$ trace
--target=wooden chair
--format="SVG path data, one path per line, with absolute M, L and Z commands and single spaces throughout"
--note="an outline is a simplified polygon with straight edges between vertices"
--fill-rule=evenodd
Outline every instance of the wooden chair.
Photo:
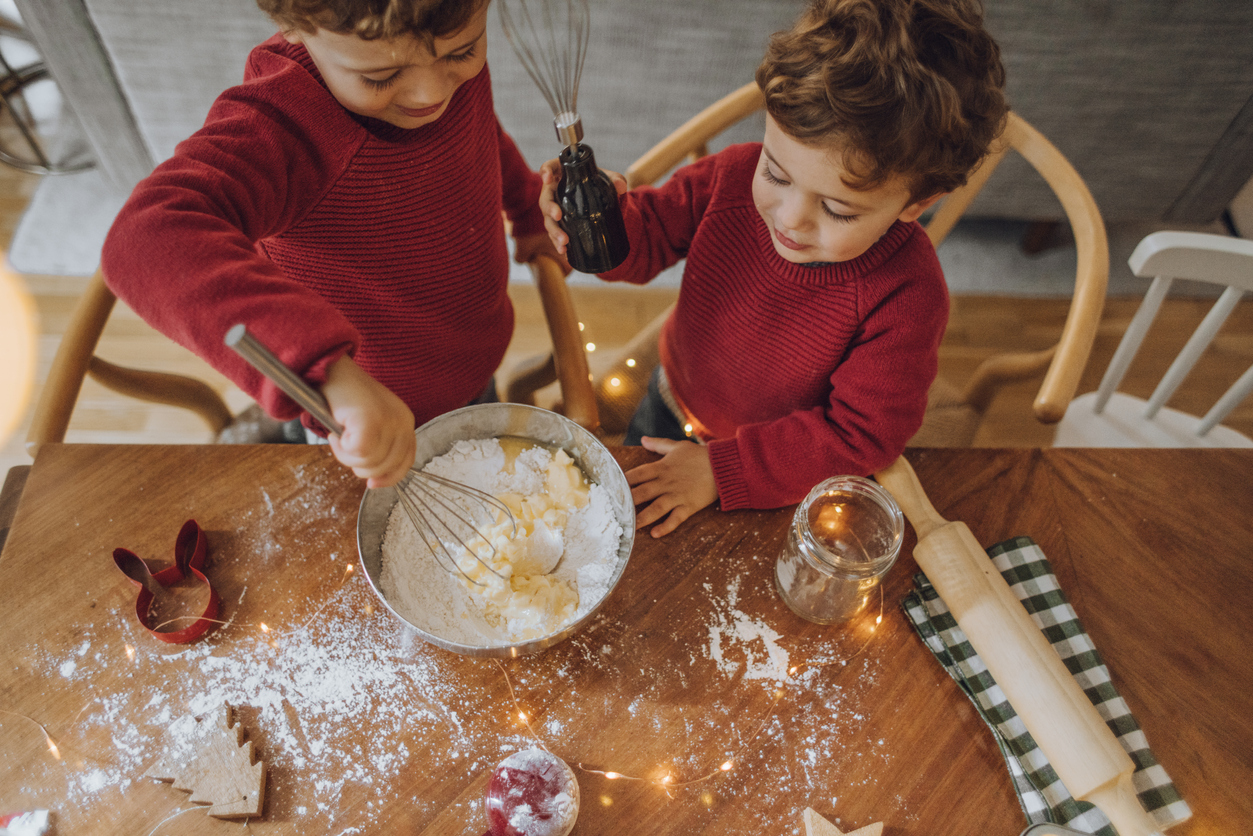
M 1084 182 L 1062 154 L 1041 134 L 1020 117 L 1011 113 L 1006 129 L 998 145 L 965 185 L 942 200 L 925 228 L 937 249 L 1010 149 L 1019 153 L 1046 181 L 1058 197 L 1073 230 L 1078 258 L 1072 303 L 1057 344 L 1039 352 L 999 354 L 984 361 L 961 387 L 940 377 L 930 390 L 925 423 L 911 442 L 912 446 L 970 446 L 986 409 L 1001 386 L 1045 374 L 1032 408 L 1040 423 L 1054 423 L 1062 417 L 1076 389 L 1093 344 L 1104 304 L 1109 268 L 1108 242 L 1100 213 Z M 625 175 L 630 187 L 653 183 L 681 162 L 695 160 L 708 153 L 707 143 L 728 127 L 765 107 L 763 97 L 755 83 L 748 83 L 702 111 L 647 152 L 628 169 Z M 659 315 L 630 342 L 617 362 L 595 381 L 601 435 L 612 441 L 620 440 L 658 360 L 657 337 L 672 308 Z M 515 391 L 516 398 L 525 399 L 525 391 Z
M 142 400 L 185 408 L 197 413 L 216 437 L 236 420 L 218 392 L 202 381 L 184 376 L 121 367 L 95 356 L 96 347 L 117 299 L 105 284 L 103 274 L 97 270 L 75 308 L 55 356 L 32 419 L 25 446 L 33 458 L 42 443 L 63 441 L 84 379 L 88 376 L 116 392 Z M 579 424 L 595 432 L 597 425 L 595 399 L 576 317 L 560 264 L 541 255 L 530 266 L 540 293 L 553 345 L 553 352 L 544 369 L 560 382 L 565 413 Z
M 1203 354 L 1245 292 L 1253 290 L 1253 241 L 1201 233 L 1162 231 L 1145 236 L 1128 259 L 1134 275 L 1154 279 L 1113 356 L 1097 391 L 1074 398 L 1057 428 L 1053 445 L 1061 447 L 1253 447 L 1253 439 L 1219 423 L 1253 391 L 1253 366 L 1246 370 L 1202 418 L 1164 406 Z M 1223 286 L 1224 290 L 1168 369 L 1147 401 L 1116 390 L 1134 359 L 1175 279 L 1185 279 Z

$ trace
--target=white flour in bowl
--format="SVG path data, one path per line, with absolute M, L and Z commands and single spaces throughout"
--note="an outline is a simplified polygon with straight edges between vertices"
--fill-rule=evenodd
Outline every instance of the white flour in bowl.
M 422 469 L 504 499 L 518 520 L 518 532 L 491 522 L 481 508 L 467 504 L 466 511 L 477 512 L 479 528 L 493 541 L 497 551 L 481 550 L 479 556 L 492 565 L 492 573 L 467 553 L 458 562 L 480 586 L 443 567 L 422 540 L 399 504 L 393 509 L 383 541 L 380 588 L 391 607 L 411 624 L 446 641 L 469 645 L 501 645 L 552 635 L 590 611 L 607 593 L 616 571 L 622 528 L 614 514 L 608 493 L 598 484 L 589 485 L 564 452 L 495 439 L 456 442 L 452 450 L 430 462 Z M 556 571 L 544 573 L 556 561 Z

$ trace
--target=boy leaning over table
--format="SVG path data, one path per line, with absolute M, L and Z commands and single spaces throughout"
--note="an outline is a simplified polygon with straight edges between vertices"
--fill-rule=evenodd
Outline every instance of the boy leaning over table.
M 1007 113 L 999 48 L 984 28 L 978 0 L 815 0 L 791 29 L 774 35 L 755 76 L 767 102 L 764 141 L 733 146 L 677 170 L 661 188 L 640 187 L 622 195 L 622 207 L 631 246 L 628 260 L 600 278 L 644 284 L 683 257 L 687 259 L 676 307 L 660 335 L 660 363 L 628 430 L 627 443 L 640 443 L 663 458 L 627 472 L 636 504 L 647 503 L 636 522 L 659 538 L 715 500 L 723 510 L 778 507 L 798 502 L 821 480 L 836 474 L 868 475 L 892 462 L 921 425 L 948 314 L 948 294 L 938 259 L 917 218 L 945 194 L 963 184 L 1003 129 Z M 544 223 L 559 251 L 568 243 L 553 196 L 557 165 L 554 160 L 542 166 Z
M 487 0 L 257 0 L 282 31 L 251 51 L 241 84 L 218 97 L 203 126 L 136 188 L 114 223 L 104 246 L 102 264 L 108 286 L 146 320 L 227 375 L 276 419 L 311 418 L 223 344 L 224 334 L 242 322 L 295 372 L 320 388 L 344 433 L 329 439 L 333 454 L 373 488 L 395 483 L 415 461 L 414 425 L 468 403 L 495 399 L 493 377 L 513 332 L 513 310 L 507 294 L 508 261 L 501 211 L 511 219 L 518 261 L 552 249 L 536 204 L 541 182 L 495 117 L 486 58 Z

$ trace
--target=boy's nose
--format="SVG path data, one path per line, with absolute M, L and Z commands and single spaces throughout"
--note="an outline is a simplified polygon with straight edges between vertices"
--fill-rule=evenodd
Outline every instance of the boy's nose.
M 400 102 L 403 106 L 417 109 L 440 103 L 449 97 L 456 87 L 456 83 L 447 78 L 441 73 L 422 73 L 404 91 Z
M 799 231 L 804 229 L 807 223 L 808 213 L 805 206 L 805 201 L 798 196 L 789 196 L 780 202 L 776 215 L 776 224 L 790 230 Z

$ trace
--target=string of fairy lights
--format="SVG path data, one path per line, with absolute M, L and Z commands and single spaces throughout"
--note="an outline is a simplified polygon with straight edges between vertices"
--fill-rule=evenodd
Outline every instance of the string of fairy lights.
M 654 786 L 670 795 L 673 791 L 707 782 L 734 769 L 764 730 L 787 696 L 786 688 L 802 671 L 840 665 L 842 669 L 863 653 L 873 640 L 876 629 L 882 621 L 884 612 L 884 594 L 881 584 L 879 590 L 878 612 L 869 627 L 867 638 L 854 653 L 845 658 L 822 661 L 804 661 L 788 667 L 787 677 L 774 691 L 771 701 L 749 735 L 743 738 L 717 766 L 692 778 L 683 779 L 664 769 L 660 777 L 639 776 L 613 770 L 599 769 L 577 761 L 571 765 L 586 773 L 599 775 L 608 780 L 638 782 Z M 506 667 L 498 660 L 494 660 L 504 679 L 509 695 L 514 717 L 523 725 L 539 747 L 551 753 L 551 749 L 531 722 L 532 714 L 523 709 Z M 61 750 L 45 726 L 30 716 L 0 708 L 0 715 L 13 716 L 34 724 L 43 736 L 49 753 L 56 761 L 63 762 Z M 239 626 L 256 627 L 268 645 L 277 648 L 278 644 L 270 626 L 263 621 Z M 330 596 L 300 627 L 305 630 L 334 599 Z M 179 621 L 198 620 L 200 616 L 179 616 L 162 622 L 152 629 L 157 630 Z M 349 561 L 336 586 L 341 588 L 354 574 L 354 565 Z M 153 833 L 171 819 L 188 812 L 207 809 L 199 806 L 179 811 L 158 824 Z M 124 650 L 128 660 L 134 661 L 137 648 L 126 642 Z M 234 620 L 208 619 L 212 623 L 229 626 Z M 375 609 L 368 605 L 366 614 L 371 615 Z
M 878 625 L 882 623 L 884 611 L 884 598 L 883 587 L 879 584 L 879 603 L 878 612 L 869 628 L 867 639 L 856 651 L 846 658 L 817 662 L 801 662 L 788 668 L 786 680 L 775 691 L 771 702 L 751 734 L 742 741 L 725 760 L 715 768 L 695 778 L 680 780 L 666 770 L 659 779 L 632 775 L 616 771 L 596 769 L 578 761 L 572 765 L 589 774 L 598 774 L 609 780 L 622 780 L 646 783 L 658 787 L 666 792 L 703 783 L 731 771 L 741 759 L 740 754 L 748 749 L 762 732 L 786 696 L 785 686 L 804 670 L 824 668 L 838 663 L 842 668 L 865 651 L 873 639 Z M 508 671 L 499 660 L 494 660 L 502 673 L 507 687 L 515 716 L 526 728 L 539 747 L 553 754 L 544 740 L 531 723 L 531 715 L 523 709 L 513 687 Z
M 0 715 L 17 717 L 36 726 L 43 736 L 49 753 L 54 760 L 62 761 L 62 754 L 60 748 L 43 724 L 26 714 L 0 709 Z M 151 632 L 158 632 L 162 628 L 178 622 L 203 620 L 213 624 L 222 625 L 234 624 L 234 620 L 208 619 L 201 616 L 190 615 L 174 617 L 161 622 L 151 628 Z M 269 625 L 265 621 L 239 625 L 246 627 L 256 627 L 266 642 L 272 647 L 277 648 L 278 644 Z M 341 587 L 351 578 L 355 571 L 353 563 L 349 560 L 336 586 Z M 302 625 L 300 630 L 306 629 L 312 621 L 332 603 L 333 598 L 328 597 L 321 607 L 310 616 Z M 134 662 L 137 651 L 135 646 L 126 641 L 123 646 L 123 651 L 128 661 Z M 373 614 L 373 607 L 366 605 L 366 616 Z
M 26 714 L 0 709 L 0 716 L 12 716 L 34 725 L 42 735 L 48 752 L 54 761 L 64 764 L 64 757 L 60 747 L 43 724 Z M 151 632 L 158 632 L 163 628 L 179 622 L 203 620 L 216 625 L 229 625 L 235 623 L 233 618 L 229 620 L 207 619 L 200 616 L 175 616 L 151 627 Z M 192 812 L 208 813 L 208 807 L 199 804 L 176 812 L 157 823 L 147 836 L 152 836 L 164 825 L 173 819 Z M 257 628 L 266 643 L 275 648 L 280 647 L 270 627 L 265 621 L 238 625 Z M 304 630 L 335 600 L 330 596 L 301 626 L 300 630 Z M 348 561 L 336 587 L 341 587 L 354 575 L 355 569 L 353 562 Z M 128 661 L 134 662 L 137 651 L 135 646 L 128 642 L 122 647 Z M 112 763 L 111 761 L 80 753 L 80 757 L 101 763 Z M 245 818 L 242 823 L 245 832 L 251 833 L 250 818 Z M 372 615 L 374 609 L 372 605 L 366 605 L 366 616 Z M 88 707 L 84 705 L 79 714 Z M 71 724 L 77 721 L 77 715 Z
M 602 404 L 610 406 L 612 411 L 623 412 L 628 416 L 634 404 L 638 403 L 644 395 L 652 369 L 642 367 L 636 357 L 624 356 L 613 362 L 596 384 L 596 375 L 589 371 L 589 377 L 596 385 L 598 397 Z M 588 334 L 585 322 L 579 322 L 578 326 L 583 342 L 584 349 L 589 359 L 589 365 L 600 365 L 594 361 L 598 347 L 592 335 Z M 685 425 L 684 430 L 690 436 L 694 430 L 690 423 Z

